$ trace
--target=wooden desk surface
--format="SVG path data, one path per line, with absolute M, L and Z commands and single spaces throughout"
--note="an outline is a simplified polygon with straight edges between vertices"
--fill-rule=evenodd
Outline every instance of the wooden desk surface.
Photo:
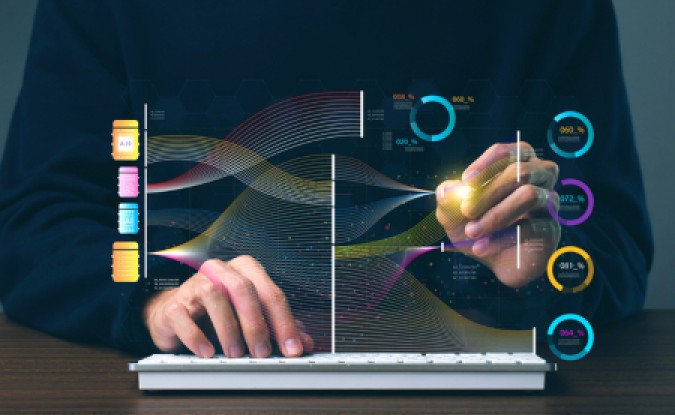
M 577 362 L 559 362 L 559 372 L 547 375 L 547 389 L 542 392 L 269 392 L 166 393 L 145 394 L 137 389 L 136 373 L 127 372 L 127 363 L 138 359 L 111 350 L 95 348 L 65 342 L 17 325 L 0 314 L 0 413 L 14 414 L 28 413 L 109 414 L 140 413 L 182 414 L 220 413 L 273 414 L 309 413 L 352 414 L 408 414 L 412 413 L 479 414 L 675 414 L 675 311 L 647 311 L 628 320 L 597 331 L 595 347 L 586 358 Z M 551 355 L 542 351 L 543 356 L 553 361 Z

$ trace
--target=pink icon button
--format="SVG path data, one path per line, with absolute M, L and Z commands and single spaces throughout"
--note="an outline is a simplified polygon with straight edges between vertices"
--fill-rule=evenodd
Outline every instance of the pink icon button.
M 118 193 L 119 197 L 126 198 L 134 198 L 138 196 L 139 192 L 139 184 L 138 167 L 133 167 L 128 166 L 126 167 L 120 167 L 118 177 Z

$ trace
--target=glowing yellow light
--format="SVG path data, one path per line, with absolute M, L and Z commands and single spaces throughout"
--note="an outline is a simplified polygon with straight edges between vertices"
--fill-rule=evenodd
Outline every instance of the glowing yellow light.
M 461 185 L 456 191 L 456 195 L 461 199 L 468 199 L 473 191 L 472 187 L 471 187 L 467 185 Z

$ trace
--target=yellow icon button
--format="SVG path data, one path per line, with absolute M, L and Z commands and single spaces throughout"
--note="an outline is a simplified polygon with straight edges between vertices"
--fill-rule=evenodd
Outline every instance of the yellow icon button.
M 114 282 L 137 282 L 139 278 L 139 248 L 137 242 L 113 242 L 112 267 L 112 277 Z
M 139 125 L 137 120 L 113 120 L 112 141 L 112 155 L 114 160 L 119 161 L 134 161 L 139 159 L 139 136 L 138 127 Z

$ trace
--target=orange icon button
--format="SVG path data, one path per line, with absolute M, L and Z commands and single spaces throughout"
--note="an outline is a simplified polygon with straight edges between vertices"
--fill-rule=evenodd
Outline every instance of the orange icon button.
M 112 277 L 114 282 L 137 282 L 139 278 L 139 248 L 137 242 L 113 242 L 112 267 Z
M 139 159 L 139 145 L 138 120 L 113 120 L 112 141 L 112 155 L 114 160 L 119 161 L 134 161 Z

